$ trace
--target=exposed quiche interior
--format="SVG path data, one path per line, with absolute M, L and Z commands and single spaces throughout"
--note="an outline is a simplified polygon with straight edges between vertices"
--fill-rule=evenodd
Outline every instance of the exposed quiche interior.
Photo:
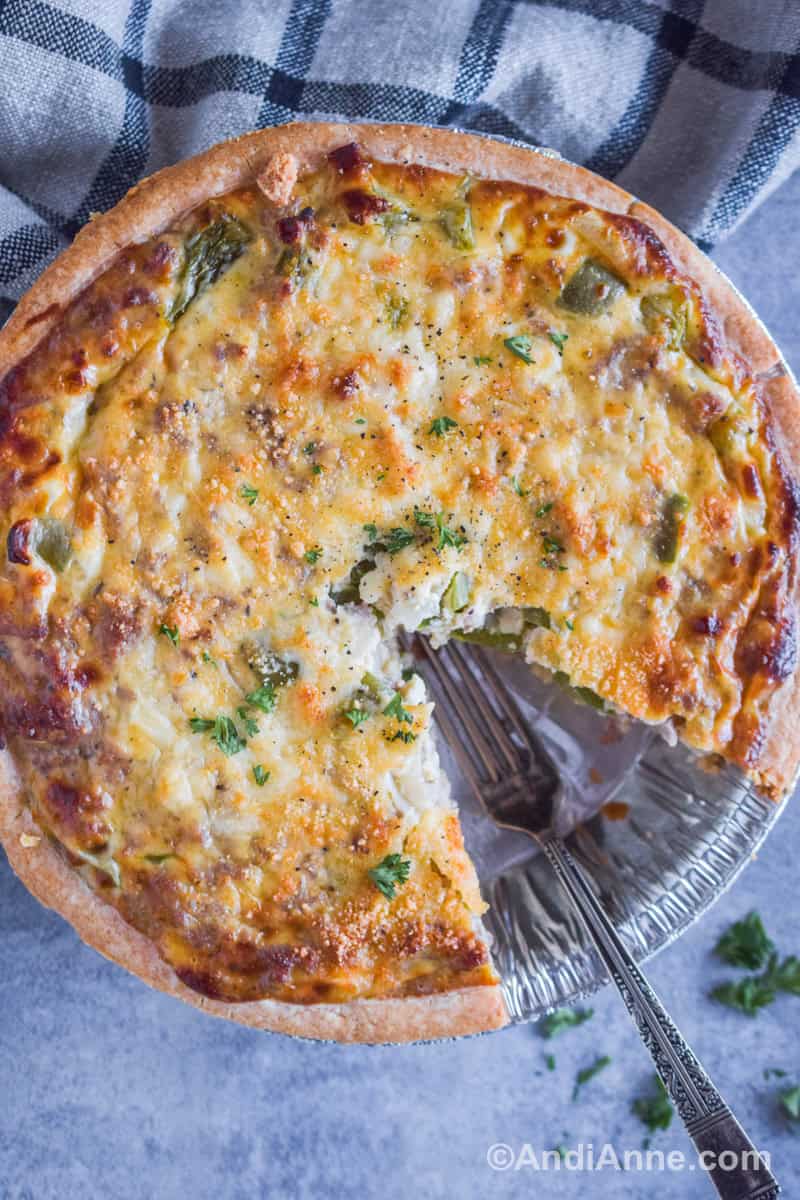
M 0 715 L 35 819 L 87 883 L 151 940 L 188 986 L 216 999 L 312 1002 L 425 994 L 496 982 L 478 920 L 483 906 L 430 735 L 431 710 L 421 679 L 405 670 L 392 640 L 400 626 L 441 640 L 455 632 L 511 646 L 587 698 L 649 722 L 672 722 L 688 745 L 754 773 L 768 703 L 789 670 L 792 492 L 770 439 L 757 385 L 721 345 L 697 287 L 679 274 L 646 226 L 532 188 L 371 161 L 353 144 L 296 179 L 289 160 L 252 186 L 210 201 L 152 240 L 128 248 L 69 308 L 52 333 L 1 383 L 4 558 L 0 580 Z

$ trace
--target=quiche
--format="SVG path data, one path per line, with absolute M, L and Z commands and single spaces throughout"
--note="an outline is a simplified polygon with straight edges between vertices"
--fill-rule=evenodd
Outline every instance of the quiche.
M 619 188 L 556 158 L 477 136 L 422 127 L 296 124 L 243 136 L 142 182 L 110 213 L 93 219 L 25 297 L 0 335 L 0 480 L 4 550 L 0 572 L 0 722 L 3 732 L 0 831 L 11 864 L 35 895 L 68 918 L 87 941 L 152 984 L 216 1014 L 264 1028 L 336 1040 L 394 1041 L 473 1032 L 503 1025 L 507 1013 L 481 917 L 484 905 L 437 756 L 425 684 L 397 648 L 397 632 L 421 630 L 437 645 L 453 635 L 507 646 L 593 704 L 672 730 L 708 765 L 730 762 L 776 799 L 791 786 L 799 757 L 796 651 L 798 399 L 775 346 L 742 301 L 677 229 Z

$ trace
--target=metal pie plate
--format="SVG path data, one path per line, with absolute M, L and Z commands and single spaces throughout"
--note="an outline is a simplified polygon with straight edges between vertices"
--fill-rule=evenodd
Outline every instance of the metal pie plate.
M 523 660 L 494 651 L 493 662 L 513 692 L 524 715 L 548 747 L 560 771 L 574 830 L 567 843 L 595 884 L 605 909 L 636 959 L 642 961 L 672 942 L 721 896 L 758 847 L 784 807 L 762 797 L 733 769 L 712 773 L 700 767 L 694 755 L 680 745 L 669 746 L 656 728 L 607 716 L 575 702 L 564 688 L 540 680 Z M 588 995 L 608 981 L 607 974 L 546 860 L 529 838 L 498 829 L 486 815 L 442 737 L 438 748 L 460 812 L 466 845 L 474 861 L 489 910 L 482 919 L 492 938 L 492 950 L 512 1023 L 532 1021 L 555 1007 Z

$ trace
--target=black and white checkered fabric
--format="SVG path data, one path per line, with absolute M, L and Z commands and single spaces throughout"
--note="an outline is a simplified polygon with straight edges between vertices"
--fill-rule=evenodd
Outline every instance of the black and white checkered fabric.
M 0 0 L 0 323 L 52 255 L 66 244 L 92 211 L 107 209 L 141 176 L 240 132 L 300 117 L 316 116 L 453 125 L 546 145 L 616 181 L 662 210 L 707 249 L 795 169 L 800 159 L 800 4 L 794 0 L 439 0 Z

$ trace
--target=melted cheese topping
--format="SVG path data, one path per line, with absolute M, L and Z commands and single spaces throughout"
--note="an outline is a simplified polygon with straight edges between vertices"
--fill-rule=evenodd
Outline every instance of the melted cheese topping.
M 405 678 L 391 639 L 396 628 L 511 634 L 531 661 L 644 721 L 674 721 L 688 744 L 755 770 L 766 704 L 788 669 L 789 490 L 768 438 L 756 385 L 721 348 L 696 286 L 679 275 L 645 226 L 514 184 L 463 180 L 421 168 L 368 164 L 353 147 L 298 182 L 280 210 L 254 187 L 213 202 L 167 233 L 128 252 L 74 304 L 48 340 L 4 382 L 3 485 L 8 514 L 8 561 L 0 581 L 4 723 L 38 819 L 92 885 L 149 937 L 190 987 L 227 1000 L 271 996 L 300 1002 L 414 994 L 495 981 L 476 922 L 483 906 L 429 735 L 430 707 L 417 677 Z

